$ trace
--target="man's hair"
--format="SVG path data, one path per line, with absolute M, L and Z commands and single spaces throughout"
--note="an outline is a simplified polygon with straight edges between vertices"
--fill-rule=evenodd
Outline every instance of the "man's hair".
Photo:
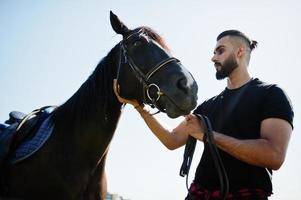
M 256 47 L 257 47 L 258 42 L 254 40 L 250 40 L 245 34 L 237 30 L 228 30 L 226 31 L 225 31 L 219 34 L 217 38 L 217 41 L 226 36 L 229 36 L 238 37 L 244 40 L 246 44 L 247 44 L 251 51 Z

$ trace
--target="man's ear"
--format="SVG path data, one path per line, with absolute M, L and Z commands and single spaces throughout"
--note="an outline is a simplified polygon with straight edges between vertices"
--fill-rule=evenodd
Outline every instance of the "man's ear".
M 124 24 L 111 10 L 110 13 L 110 19 L 111 25 L 114 31 L 118 34 L 124 35 L 122 36 L 124 37 L 130 32 L 130 28 L 129 30 L 125 24 L 124 26 Z
M 237 55 L 240 59 L 245 53 L 245 48 L 243 47 L 239 47 L 238 50 Z

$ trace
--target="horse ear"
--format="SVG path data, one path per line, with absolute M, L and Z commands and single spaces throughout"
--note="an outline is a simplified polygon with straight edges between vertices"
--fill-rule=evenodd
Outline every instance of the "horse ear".
M 110 12 L 110 19 L 111 25 L 113 29 L 116 33 L 121 34 L 124 36 L 128 34 L 130 30 L 122 23 L 124 22 L 121 22 L 119 18 L 111 11 Z

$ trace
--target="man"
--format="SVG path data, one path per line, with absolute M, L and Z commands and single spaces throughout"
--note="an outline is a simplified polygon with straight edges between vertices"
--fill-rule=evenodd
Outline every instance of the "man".
M 272 188 L 271 177 L 272 170 L 278 170 L 284 161 L 287 148 L 293 127 L 293 110 L 289 99 L 280 87 L 274 85 L 265 83 L 256 78 L 251 78 L 248 68 L 252 50 L 256 47 L 257 42 L 251 40 L 244 34 L 236 30 L 229 30 L 221 33 L 217 38 L 217 42 L 212 60 L 216 69 L 216 78 L 219 80 L 227 78 L 227 86 L 220 94 L 209 99 L 202 103 L 194 112 L 208 117 L 212 123 L 214 140 L 217 145 L 229 179 L 229 193 L 226 199 L 253 200 L 262 200 L 267 199 L 272 193 Z M 146 109 L 136 101 L 132 100 L 126 100 L 119 97 L 115 86 L 115 91 L 120 101 L 124 103 L 129 103 L 133 105 L 141 115 L 150 129 L 159 140 L 169 149 L 175 149 L 184 145 L 189 135 L 193 136 L 197 139 L 202 141 L 204 136 L 203 124 L 192 114 L 185 117 L 187 118 L 171 131 L 161 125 L 158 120 L 148 113 Z M 219 180 L 207 145 L 205 145 L 201 160 L 197 168 L 194 180 L 190 187 L 186 200 L 220 199 L 220 195 Z

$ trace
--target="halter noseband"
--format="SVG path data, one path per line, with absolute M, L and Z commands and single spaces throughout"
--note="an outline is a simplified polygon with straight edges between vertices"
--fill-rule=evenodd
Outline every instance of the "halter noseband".
M 157 104 L 157 102 L 160 98 L 161 96 L 166 95 L 160 88 L 157 84 L 153 83 L 150 83 L 149 79 L 159 70 L 165 66 L 169 63 L 174 61 L 179 62 L 181 62 L 179 60 L 173 57 L 169 57 L 163 60 L 154 66 L 150 71 L 145 74 L 143 73 L 141 69 L 137 66 L 129 55 L 126 46 L 124 45 L 124 41 L 131 37 L 134 33 L 125 38 L 120 42 L 121 48 L 121 52 L 122 50 L 121 57 L 123 54 L 124 63 L 128 63 L 133 71 L 135 76 L 138 80 L 143 86 L 143 98 L 145 103 L 148 102 L 147 97 L 151 102 L 150 106 L 155 107 L 160 111 L 165 113 L 164 109 L 160 108 Z M 150 92 L 149 91 L 152 87 L 156 88 L 157 92 L 156 91 L 157 97 L 155 98 L 150 96 Z M 120 69 L 120 64 L 119 67 Z

